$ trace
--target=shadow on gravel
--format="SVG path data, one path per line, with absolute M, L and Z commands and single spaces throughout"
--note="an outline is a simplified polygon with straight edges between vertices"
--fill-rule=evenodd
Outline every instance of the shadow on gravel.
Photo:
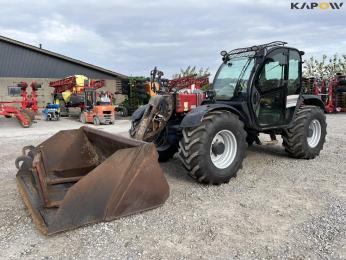
M 168 161 L 160 164 L 165 174 L 179 181 L 182 181 L 186 183 L 196 183 L 196 181 L 192 178 L 189 176 L 187 171 L 181 164 L 179 160 L 173 158 Z
M 278 157 L 284 157 L 290 159 L 294 159 L 287 154 L 282 146 L 276 145 L 253 145 L 249 147 L 248 146 L 248 151 L 250 151 L 258 153 L 263 153 L 268 155 L 272 155 Z

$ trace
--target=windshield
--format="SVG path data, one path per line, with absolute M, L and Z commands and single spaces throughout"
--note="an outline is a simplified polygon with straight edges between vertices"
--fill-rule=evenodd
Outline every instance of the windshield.
M 219 69 L 215 77 L 213 84 L 213 88 L 216 94 L 216 100 L 228 100 L 232 98 L 236 94 L 234 90 L 237 90 L 237 93 L 246 92 L 248 80 L 249 80 L 250 74 L 254 64 L 254 60 L 253 57 L 231 57 L 227 63 L 223 63 Z

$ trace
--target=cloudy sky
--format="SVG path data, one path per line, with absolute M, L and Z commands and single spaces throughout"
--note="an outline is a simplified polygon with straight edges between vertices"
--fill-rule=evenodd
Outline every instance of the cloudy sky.
M 35 1 L 23 0 L 0 0 L 0 34 L 36 46 L 41 42 L 44 49 L 56 52 L 110 69 L 128 75 L 147 75 L 156 64 L 169 77 L 180 69 L 192 65 L 199 67 L 209 67 L 211 72 L 215 72 L 220 62 L 220 50 L 225 50 L 278 40 L 287 41 L 292 46 L 306 51 L 306 56 L 339 53 L 346 53 L 346 22 L 345 17 L 346 5 L 340 10 L 290 10 L 290 0 L 212 0 L 208 1 L 198 0 L 97 0 L 69 0 L 39 0 Z M 337 3 L 341 0 L 331 0 Z

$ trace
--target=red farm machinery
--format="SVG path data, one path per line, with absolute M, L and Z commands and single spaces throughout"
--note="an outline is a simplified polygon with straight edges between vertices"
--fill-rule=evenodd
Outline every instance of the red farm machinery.
M 327 80 L 325 79 L 319 79 L 311 77 L 312 78 L 305 78 L 304 82 L 305 86 L 305 93 L 319 96 L 325 105 L 325 113 L 333 113 L 346 112 L 346 76 L 341 74 L 336 74 L 335 76 Z
M 66 116 L 69 112 L 69 108 L 75 107 L 79 107 L 83 111 L 85 107 L 84 96 L 84 92 L 85 88 L 96 90 L 105 86 L 105 80 L 92 80 L 82 75 L 73 75 L 75 76 L 70 76 L 66 78 L 50 82 L 49 85 L 50 87 L 54 88 L 53 94 L 53 99 L 55 104 L 60 104 L 60 112 L 62 116 Z
M 38 112 L 37 91 L 42 86 L 34 81 L 30 84 L 31 89 L 31 93 L 29 96 L 27 91 L 28 85 L 26 82 L 21 82 L 17 84 L 16 88 L 20 88 L 20 94 L 22 98 L 21 100 L 5 101 L 0 101 L 0 115 L 4 116 L 7 118 L 16 117 L 23 128 L 27 128 L 31 126 L 32 122 L 35 118 L 35 114 Z
M 185 94 L 194 90 L 204 89 L 209 86 L 209 80 L 208 75 L 200 76 L 194 75 L 190 75 L 170 80 L 162 77 L 165 74 L 156 67 L 150 72 L 150 78 L 140 77 L 130 77 L 122 82 L 122 94 L 126 95 L 127 97 L 124 102 L 119 105 L 117 109 L 120 115 L 125 116 L 132 115 L 135 110 L 139 107 L 148 103 L 151 97 L 158 94 L 167 93 L 172 93 L 176 90 L 180 90 L 184 89 Z M 195 98 L 192 94 L 191 98 Z

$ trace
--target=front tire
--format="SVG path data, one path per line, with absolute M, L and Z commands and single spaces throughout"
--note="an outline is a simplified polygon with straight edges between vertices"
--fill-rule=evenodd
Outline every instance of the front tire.
M 318 107 L 314 106 L 305 106 L 300 108 L 295 117 L 293 121 L 293 126 L 285 131 L 282 135 L 283 141 L 283 145 L 287 153 L 291 156 L 295 158 L 308 159 L 312 159 L 319 155 L 322 149 L 325 142 L 326 134 L 326 119 L 325 115 L 322 110 Z
M 228 183 L 232 177 L 236 177 L 237 171 L 242 167 L 242 163 L 245 156 L 245 151 L 247 146 L 246 141 L 246 133 L 243 122 L 234 114 L 228 111 L 212 111 L 203 118 L 201 125 L 195 127 L 183 129 L 183 137 L 179 143 L 179 149 L 178 156 L 187 170 L 189 171 L 189 175 L 202 183 L 209 184 L 217 184 Z
M 100 120 L 98 116 L 95 116 L 93 119 L 93 124 L 96 125 L 100 125 L 101 121 L 100 123 Z
M 84 124 L 86 123 L 86 117 L 83 111 L 80 115 L 80 122 Z

